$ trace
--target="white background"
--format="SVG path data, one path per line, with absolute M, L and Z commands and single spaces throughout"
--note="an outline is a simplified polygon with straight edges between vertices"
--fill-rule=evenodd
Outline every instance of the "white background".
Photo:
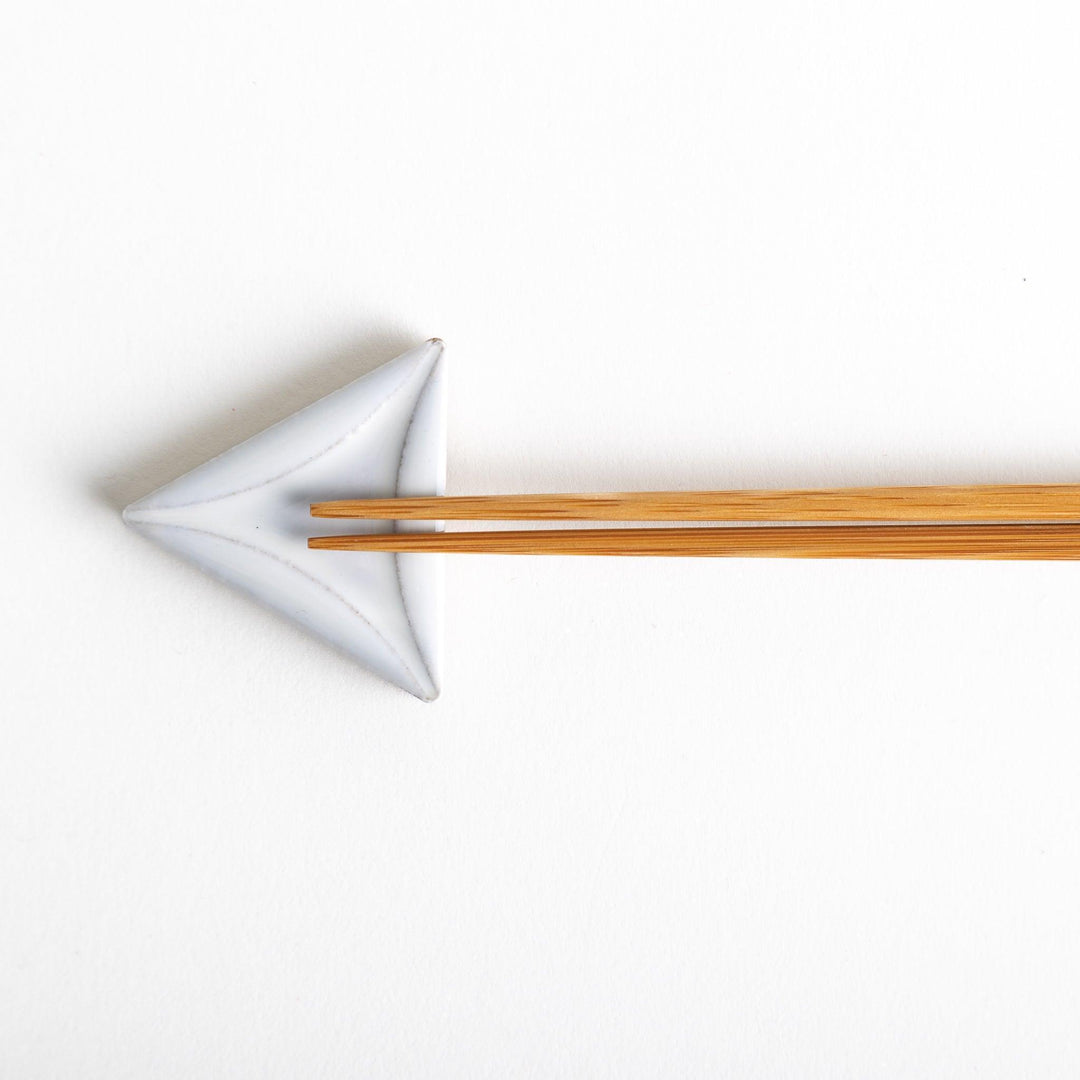
M 123 528 L 120 507 L 432 334 L 449 345 L 450 493 L 1080 479 L 1080 124 L 1080 17 L 1074 4 L 578 3 L 31 4 L 9 5 L 0 25 L 0 285 L 3 668 L 0 744 L 0 1072 L 7 1077 L 240 1077 L 1075 1076 L 1080 1068 L 1080 568 L 1069 565 L 450 558 L 444 697 L 425 707 Z

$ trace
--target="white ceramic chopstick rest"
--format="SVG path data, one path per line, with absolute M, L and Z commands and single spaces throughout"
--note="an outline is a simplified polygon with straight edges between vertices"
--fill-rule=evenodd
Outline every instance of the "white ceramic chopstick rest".
M 443 557 L 375 552 L 347 558 L 307 548 L 308 535 L 340 532 L 340 523 L 312 520 L 309 503 L 339 498 L 444 494 L 446 430 L 443 344 L 433 338 L 125 508 L 124 519 L 141 533 L 319 635 L 371 671 L 427 702 L 437 698 L 440 688 Z M 400 522 L 397 527 L 430 531 L 442 522 Z M 357 523 L 357 530 L 386 531 L 385 522 Z

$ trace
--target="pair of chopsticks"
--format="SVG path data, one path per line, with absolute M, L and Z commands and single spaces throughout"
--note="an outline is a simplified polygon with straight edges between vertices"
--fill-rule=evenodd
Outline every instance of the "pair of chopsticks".
M 571 529 L 376 533 L 308 538 L 309 548 L 342 551 L 671 556 L 1024 560 L 1080 560 L 1080 484 L 928 487 L 893 487 L 772 491 L 662 492 L 367 499 L 314 503 L 312 517 L 368 520 L 601 521 L 814 522 L 810 525 Z

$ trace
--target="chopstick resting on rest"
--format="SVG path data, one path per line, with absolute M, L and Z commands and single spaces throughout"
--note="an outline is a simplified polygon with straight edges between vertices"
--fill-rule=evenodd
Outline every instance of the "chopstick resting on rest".
M 796 522 L 857 521 L 994 521 L 1080 521 L 1080 484 L 841 488 L 837 489 L 606 493 L 602 494 L 545 494 L 417 497 L 351 500 L 314 503 L 311 508 L 312 517 L 381 520 L 499 520 L 714 521 L 792 521 Z
M 321 550 L 527 554 L 819 558 L 1080 560 L 1080 485 L 858 488 L 787 491 L 667 492 L 371 499 L 316 503 L 311 506 L 312 517 L 390 520 L 539 520 L 818 522 L 813 525 L 571 529 L 511 531 L 397 532 L 309 538 L 308 547 Z M 894 524 L 840 524 L 836 522 L 890 522 Z
M 1080 525 L 960 525 L 721 527 L 499 531 L 410 532 L 313 537 L 308 540 L 309 548 L 336 551 L 365 551 L 580 555 L 920 559 L 1026 560 L 1080 560 Z

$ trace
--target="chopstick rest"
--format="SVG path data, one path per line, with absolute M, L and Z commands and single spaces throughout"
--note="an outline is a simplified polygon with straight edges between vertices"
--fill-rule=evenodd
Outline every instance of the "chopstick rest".
M 140 533 L 320 637 L 381 678 L 428 702 L 438 697 L 441 680 L 442 560 L 437 556 L 378 554 L 337 559 L 307 548 L 307 537 L 314 531 L 308 508 L 311 501 L 355 496 L 438 495 L 445 481 L 445 366 L 443 344 L 435 338 L 407 352 L 125 508 L 124 519 Z

